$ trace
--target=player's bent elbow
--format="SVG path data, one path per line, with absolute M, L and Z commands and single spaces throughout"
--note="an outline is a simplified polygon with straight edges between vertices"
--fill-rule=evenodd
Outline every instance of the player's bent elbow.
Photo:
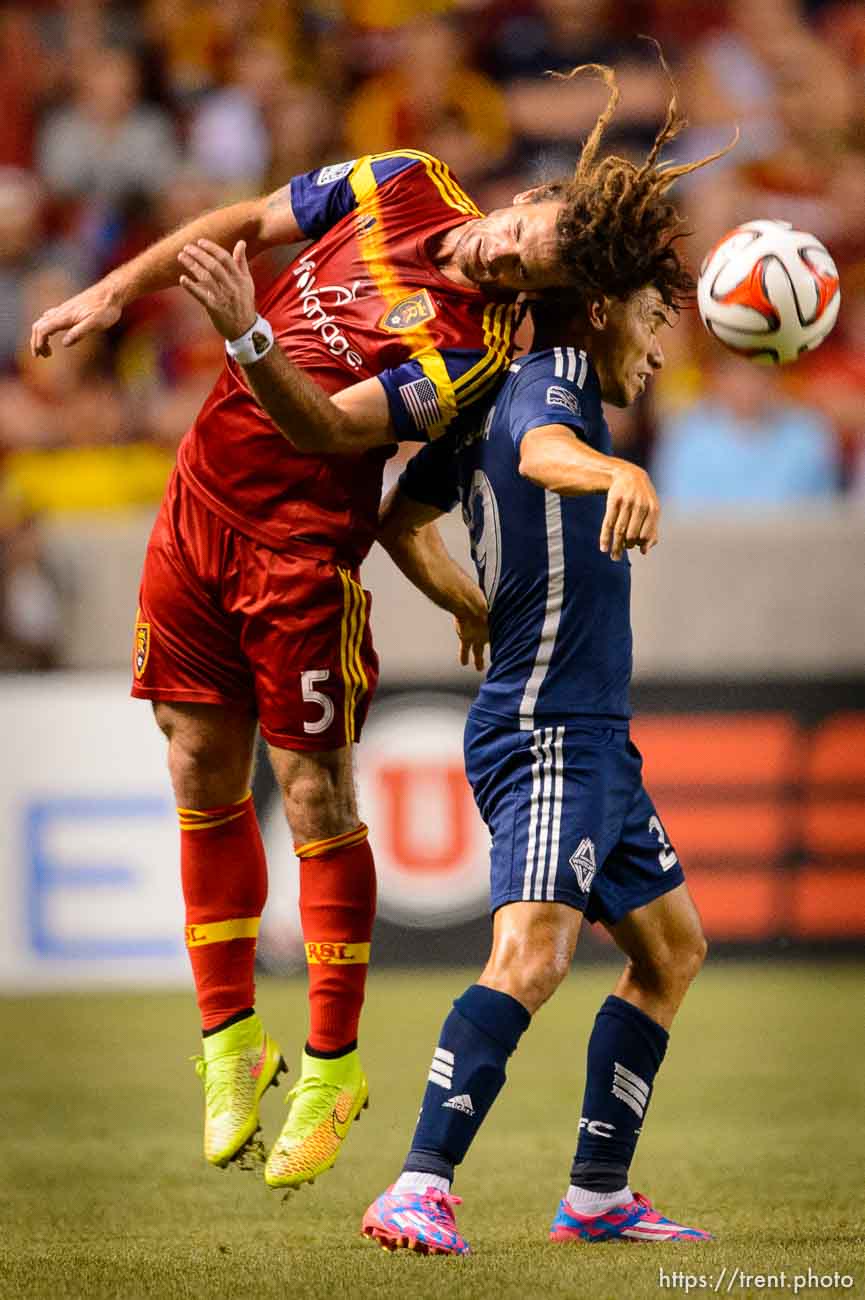
M 576 482 L 573 468 L 539 451 L 526 451 L 521 454 L 517 470 L 521 476 L 543 489 L 561 494 L 584 489 Z
M 552 488 L 552 482 L 550 476 L 550 468 L 544 457 L 537 455 L 522 447 L 518 465 L 518 471 L 520 476 L 543 488 Z

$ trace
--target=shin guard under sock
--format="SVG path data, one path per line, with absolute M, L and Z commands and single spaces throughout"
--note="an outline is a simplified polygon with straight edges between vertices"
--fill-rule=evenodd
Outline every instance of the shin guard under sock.
M 300 912 L 308 966 L 310 1025 L 307 1047 L 312 1055 L 335 1056 L 354 1049 L 357 1041 L 358 1027 L 364 996 L 376 902 L 375 867 L 365 824 L 341 835 L 301 845 L 295 850 L 300 861 Z
M 532 1018 L 524 1006 L 510 995 L 481 985 L 473 985 L 454 1002 L 454 1007 L 444 1023 L 433 1058 L 418 1123 L 403 1171 L 430 1174 L 450 1181 L 506 1080 L 505 1066 Z
M 267 872 L 264 851 L 251 794 L 234 804 L 205 810 L 178 808 L 181 839 L 181 876 L 186 912 L 185 938 L 191 964 L 203 1029 L 211 1029 L 255 1005 L 254 972 L 256 939 L 267 892 Z
M 573 1186 L 601 1193 L 612 1193 L 627 1185 L 629 1169 L 649 1102 L 655 1077 L 666 1051 L 669 1034 L 657 1022 L 627 1001 L 611 994 L 598 1011 L 588 1046 L 587 1075 L 577 1150 L 571 1172 L 571 1182 Z

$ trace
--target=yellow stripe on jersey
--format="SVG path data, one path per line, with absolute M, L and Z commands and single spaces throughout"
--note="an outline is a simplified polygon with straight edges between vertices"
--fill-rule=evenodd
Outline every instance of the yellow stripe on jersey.
M 483 319 L 484 340 L 488 353 L 458 380 L 456 386 L 461 395 L 471 394 L 478 383 L 486 380 L 486 370 L 490 367 L 497 369 L 509 363 L 515 311 L 514 304 L 491 304 L 485 308 Z
M 467 215 L 480 218 L 482 214 L 480 210 L 456 182 L 446 165 L 439 160 L 426 155 L 420 156 L 431 178 L 446 202 L 457 210 L 463 212 Z
M 511 361 L 511 350 L 516 309 L 513 304 L 489 304 L 485 310 L 483 319 L 484 339 L 487 351 L 480 361 L 457 380 L 454 387 L 460 407 L 478 400 L 499 378 Z
M 372 168 L 373 156 L 366 156 L 358 161 L 350 173 L 349 180 L 359 206 L 365 206 L 375 194 L 377 187 L 377 182 Z
M 376 218 L 375 222 L 360 243 L 361 253 L 378 291 L 385 303 L 387 312 L 407 294 L 386 254 L 382 237 L 376 179 L 372 169 L 373 155 L 360 160 L 350 174 L 349 180 L 361 211 Z M 432 340 L 422 321 L 415 328 L 405 331 L 405 338 L 412 348 L 431 348 Z
M 190 924 L 185 927 L 185 943 L 188 948 L 196 947 L 243 938 L 256 938 L 259 931 L 260 917 L 246 917 L 217 922 Z
M 340 568 L 338 572 L 343 585 L 344 605 L 340 637 L 340 655 L 344 687 L 345 733 L 347 743 L 356 741 L 356 714 L 359 702 L 368 689 L 368 679 L 362 664 L 361 649 L 366 619 L 366 601 L 363 589 L 351 576 L 348 571 Z
M 295 846 L 294 852 L 298 858 L 318 857 L 333 850 L 348 847 L 361 842 L 368 837 L 368 828 L 365 823 L 360 823 L 357 827 L 335 836 L 311 841 L 301 845 Z
M 473 201 L 457 183 L 446 164 L 441 160 L 425 152 L 411 149 L 402 149 L 371 155 L 369 159 L 370 163 L 379 159 L 406 157 L 415 159 L 423 164 L 430 178 L 443 199 L 448 205 L 469 216 L 481 217 L 483 214 Z
M 426 376 L 433 382 L 438 394 L 441 416 L 434 426 L 428 427 L 426 431 L 430 438 L 437 436 L 436 430 L 439 434 L 445 429 L 457 412 L 458 404 L 454 385 L 449 376 L 445 362 L 440 353 L 436 351 L 428 351 L 417 354 L 416 358 Z
M 411 358 L 418 361 L 424 372 L 436 385 L 441 399 L 442 419 L 426 431 L 432 439 L 439 435 L 458 411 L 482 398 L 503 375 L 511 361 L 516 305 L 507 303 L 485 306 L 483 318 L 484 342 L 487 350 L 474 365 L 455 381 L 451 381 L 439 353 L 426 354 L 414 353 Z M 436 377 L 441 374 L 441 383 Z

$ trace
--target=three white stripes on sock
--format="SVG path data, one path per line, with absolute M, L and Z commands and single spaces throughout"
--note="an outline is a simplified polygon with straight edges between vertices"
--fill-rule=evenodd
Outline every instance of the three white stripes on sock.
M 437 1046 L 435 1050 L 428 1078 L 428 1082 L 435 1084 L 450 1091 L 452 1086 L 454 1063 L 454 1054 L 446 1049 Z
M 639 1076 L 619 1063 L 615 1061 L 613 1083 L 611 1090 L 612 1094 L 624 1103 L 642 1120 L 649 1100 L 650 1088 Z

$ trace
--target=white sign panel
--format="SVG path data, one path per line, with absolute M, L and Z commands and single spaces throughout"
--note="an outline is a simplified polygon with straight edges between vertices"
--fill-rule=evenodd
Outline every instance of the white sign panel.
M 0 813 L 5 832 L 0 843 L 0 984 L 30 988 L 108 983 L 176 983 L 190 980 L 183 937 L 183 916 L 177 862 L 178 827 L 165 764 L 165 745 L 147 704 L 129 699 L 126 675 L 9 678 L 0 685 L 0 724 L 5 741 L 0 761 Z
M 468 704 L 464 697 L 436 693 L 403 695 L 374 705 L 358 749 L 357 773 L 361 815 L 368 823 L 377 866 L 379 915 L 398 924 L 421 927 L 445 927 L 486 913 L 489 897 L 489 836 L 476 808 L 464 770 L 463 731 Z
M 0 756 L 0 813 L 5 834 L 0 839 L 0 987 L 28 989 L 157 984 L 191 986 L 184 944 L 176 814 L 166 766 L 166 745 L 145 702 L 129 699 L 126 674 L 64 675 L 0 681 L 0 723 L 5 742 Z M 380 915 L 394 922 L 415 927 L 442 927 L 485 913 L 488 903 L 488 836 L 474 806 L 463 768 L 462 735 L 467 702 L 459 696 L 409 694 L 375 705 L 356 758 L 361 815 L 368 823 L 378 871 Z M 303 960 L 297 904 L 298 871 L 279 798 L 275 796 L 265 814 L 263 830 L 270 868 L 269 898 L 262 922 L 260 952 L 265 964 L 282 970 Z

